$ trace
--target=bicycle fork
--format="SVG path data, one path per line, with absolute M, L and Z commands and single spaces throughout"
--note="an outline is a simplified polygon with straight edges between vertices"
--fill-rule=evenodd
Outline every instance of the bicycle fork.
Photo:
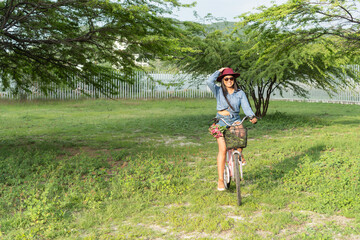
M 233 160 L 236 153 L 238 156 L 239 165 L 240 175 L 241 181 L 243 181 L 243 167 L 241 153 L 237 150 L 228 150 L 228 163 L 230 172 L 230 176 L 233 177 L 234 177 L 234 164 Z

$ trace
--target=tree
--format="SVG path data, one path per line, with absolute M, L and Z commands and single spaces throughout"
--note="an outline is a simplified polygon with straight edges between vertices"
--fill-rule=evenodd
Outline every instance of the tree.
M 165 56 L 176 47 L 176 38 L 181 36 L 182 31 L 178 21 L 164 15 L 171 14 L 173 8 L 189 6 L 181 4 L 176 0 L 130 0 L 126 1 L 88 0 L 38 0 L 34 1 L 16 0 L 6 0 L 0 2 L 0 80 L 5 89 L 10 88 L 12 83 L 15 83 L 18 89 L 28 90 L 37 82 L 43 91 L 51 90 L 51 84 L 64 84 L 74 88 L 78 80 L 94 86 L 103 92 L 113 89 L 106 87 L 112 84 L 112 79 L 131 82 L 131 76 L 134 71 L 141 68 L 135 64 L 135 54 L 141 59 L 147 60 Z M 113 74 L 113 67 L 121 70 L 121 74 Z M 113 92 L 105 92 L 109 95 Z
M 248 48 L 237 55 L 241 60 L 240 65 L 238 62 L 238 69 L 242 73 L 243 85 L 248 95 L 252 97 L 256 110 L 256 116 L 266 116 L 272 92 L 278 89 L 282 95 L 283 91 L 291 90 L 298 96 L 306 97 L 308 93 L 305 88 L 307 84 L 325 90 L 329 93 L 347 85 L 350 79 L 357 79 L 357 70 L 348 65 L 352 61 L 345 55 L 338 55 L 336 48 L 323 45 L 322 42 L 315 41 L 289 48 L 284 48 L 283 41 L 274 41 L 274 38 L 253 31 L 249 33 L 250 39 L 243 46 Z M 275 37 L 279 34 L 272 30 Z M 239 61 L 235 58 L 233 64 Z
M 330 37 L 329 43 L 336 45 L 349 54 L 356 56 L 360 48 L 360 13 L 358 9 L 359 0 L 348 1 L 344 0 L 319 0 L 315 1 L 307 0 L 289 0 L 286 4 L 280 5 L 274 5 L 268 8 L 261 7 L 261 13 L 244 15 L 242 20 L 243 24 L 248 26 L 253 29 L 266 29 L 270 26 L 273 28 L 282 29 L 284 33 L 280 36 L 283 40 L 285 36 L 293 45 L 301 44 L 311 42 L 315 39 Z
M 350 65 L 358 63 L 358 55 L 360 44 L 360 18 L 355 1 L 344 1 L 340 0 L 330 1 L 289 0 L 286 4 L 273 6 L 269 8 L 261 7 L 261 13 L 243 15 L 240 24 L 241 28 L 245 28 L 247 33 L 256 33 L 254 37 L 259 42 L 251 47 L 249 54 L 256 52 L 260 54 L 260 58 L 251 66 L 252 71 L 247 71 L 247 77 L 255 80 L 258 91 L 259 100 L 266 90 L 265 97 L 269 99 L 271 90 L 268 86 L 282 86 L 279 90 L 290 87 L 298 95 L 306 96 L 306 91 L 294 83 L 309 83 L 313 86 L 326 90 L 329 94 L 359 81 L 358 70 Z M 267 109 L 266 99 L 262 109 Z M 253 97 L 255 105 L 260 103 Z
M 297 95 L 306 96 L 306 90 L 298 83 L 311 84 L 326 90 L 333 90 L 337 87 L 348 83 L 348 77 L 356 79 L 356 71 L 346 65 L 352 61 L 347 55 L 339 54 L 340 50 L 331 45 L 323 44 L 330 39 L 313 39 L 302 44 L 294 45 L 285 38 L 281 38 L 288 33 L 284 29 L 280 29 L 276 26 L 263 23 L 262 27 L 253 28 L 245 26 L 241 22 L 238 28 L 233 29 L 232 34 L 228 35 L 224 34 L 220 31 L 216 31 L 208 33 L 204 30 L 204 36 L 192 37 L 187 44 L 193 47 L 194 51 L 191 54 L 187 53 L 181 58 L 175 60 L 180 68 L 195 75 L 208 74 L 221 67 L 227 66 L 232 68 L 241 73 L 239 83 L 247 95 L 252 98 L 255 106 L 257 116 L 264 117 L 267 112 L 271 95 L 276 90 L 284 91 L 291 88 Z

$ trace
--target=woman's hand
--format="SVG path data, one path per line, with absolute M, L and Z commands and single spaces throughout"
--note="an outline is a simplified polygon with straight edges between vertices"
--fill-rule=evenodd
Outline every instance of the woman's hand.
M 218 70 L 221 74 L 223 71 L 224 70 L 229 67 L 224 67 L 222 68 L 221 68 Z
M 255 117 L 250 120 L 250 121 L 252 124 L 256 124 L 257 122 L 257 118 Z

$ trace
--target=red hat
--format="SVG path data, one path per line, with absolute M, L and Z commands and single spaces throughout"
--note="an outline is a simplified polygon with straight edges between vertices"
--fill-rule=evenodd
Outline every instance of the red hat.
M 241 75 L 239 73 L 235 73 L 231 68 L 225 68 L 222 72 L 220 76 L 218 77 L 216 81 L 221 82 L 223 77 L 227 75 L 232 75 L 235 79 Z

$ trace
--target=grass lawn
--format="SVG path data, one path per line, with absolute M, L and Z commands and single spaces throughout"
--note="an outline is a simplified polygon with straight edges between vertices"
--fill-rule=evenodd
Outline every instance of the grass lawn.
M 215 116 L 215 99 L 191 99 L 185 100 L 87 100 L 59 102 L 55 101 L 25 103 L 0 101 L 0 239 L 199 239 L 360 239 L 360 105 L 352 105 L 273 101 L 270 105 L 268 115 L 256 125 L 247 124 L 249 131 L 248 147 L 244 151 L 248 163 L 244 172 L 245 181 L 242 185 L 243 206 L 236 206 L 236 192 L 234 183 L 227 192 L 217 192 L 216 141 L 208 132 L 209 120 Z

